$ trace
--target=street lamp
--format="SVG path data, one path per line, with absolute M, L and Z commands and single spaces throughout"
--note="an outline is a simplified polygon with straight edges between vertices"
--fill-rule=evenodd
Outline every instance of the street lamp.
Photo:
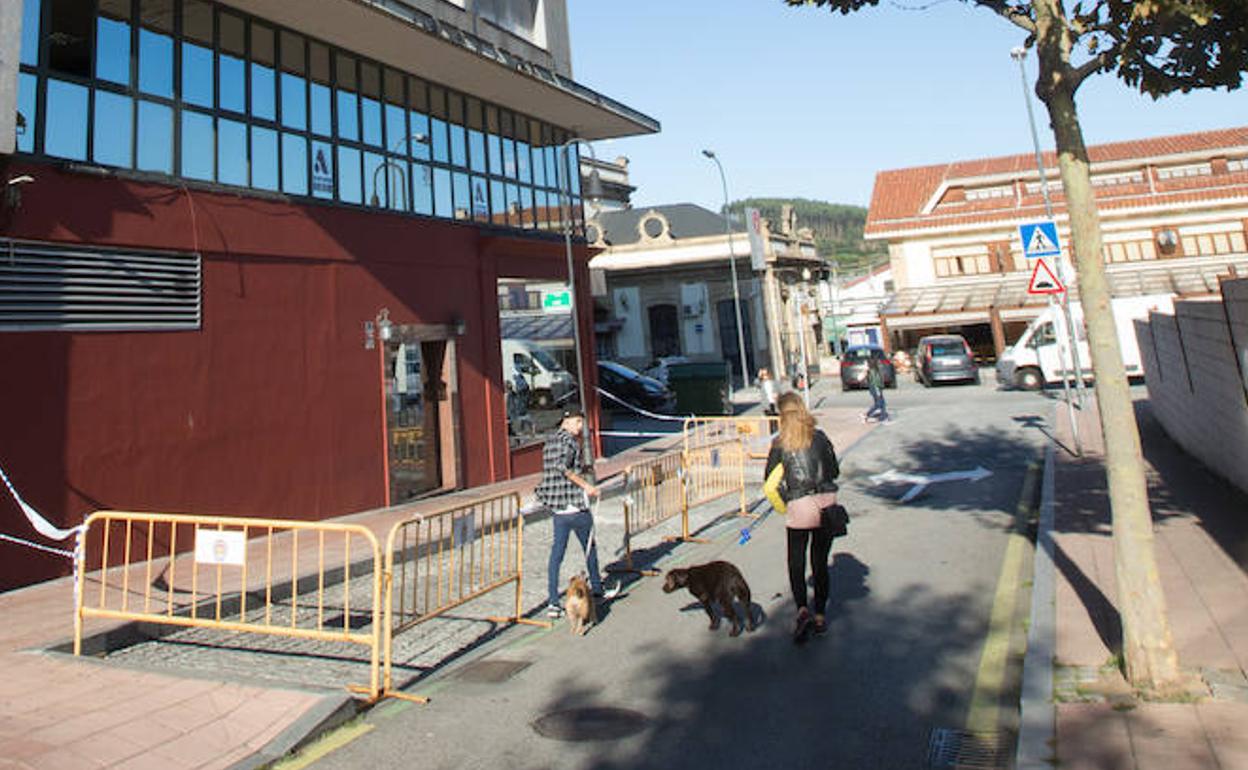
M 574 335 L 575 355 L 577 367 L 579 403 L 582 414 L 587 416 L 582 421 L 582 430 L 583 460 L 590 461 L 593 456 L 589 436 L 589 427 L 586 394 L 586 383 L 582 353 L 582 343 L 578 312 L 578 304 L 571 239 L 573 215 L 571 197 L 571 180 L 564 178 L 571 173 L 570 146 L 579 142 L 588 148 L 592 160 L 596 163 L 596 156 L 592 146 L 587 140 L 574 136 L 561 145 L 563 152 L 563 162 L 559 167 L 558 179 L 560 196 L 566 202 L 565 237 L 565 248 L 568 276 L 568 284 L 572 312 L 571 316 Z M 589 187 L 590 198 L 595 200 L 601 196 L 601 186 L 600 177 L 596 168 L 591 171 Z
M 1046 215 L 1049 220 L 1054 221 L 1054 214 L 1048 187 L 1047 174 L 1045 169 L 1030 96 L 1027 86 L 1025 63 L 1027 49 L 1021 45 L 1011 49 L 1010 55 L 1019 64 L 1020 82 L 1027 112 Z M 1084 398 L 1084 386 L 1072 316 L 1069 306 L 1069 292 L 1067 291 L 1060 302 L 1062 307 L 1073 368 L 1081 406 Z M 1082 455 L 1081 444 L 1072 405 L 1068 378 L 1063 375 L 1063 387 L 1067 403 L 1072 432 L 1077 454 Z M 1063 286 L 1068 286 L 1065 275 L 1063 258 L 1059 254 L 1056 260 L 1057 276 Z M 1052 295 L 1048 295 L 1051 307 L 1057 302 Z
M 751 380 L 747 363 L 738 278 L 736 266 L 733 238 L 731 227 L 728 193 L 725 174 L 722 164 L 714 152 L 708 149 L 703 149 L 702 154 L 715 163 L 720 174 L 724 200 L 724 212 L 725 230 L 728 242 L 737 332 L 740 369 L 743 376 L 743 388 L 747 388 Z
M 373 179 L 373 193 L 370 199 L 370 205 L 376 207 L 380 203 L 377 193 L 377 176 L 383 168 L 387 169 L 386 178 L 387 206 L 394 208 L 394 202 L 392 196 L 391 177 L 390 168 L 397 172 L 405 190 L 402 209 L 406 210 L 406 196 L 407 180 L 403 168 L 389 159 L 385 159 L 374 172 Z M 398 152 L 399 146 L 410 140 L 419 143 L 423 144 L 428 142 L 428 136 L 422 133 L 418 132 L 397 138 L 390 150 L 391 154 Z

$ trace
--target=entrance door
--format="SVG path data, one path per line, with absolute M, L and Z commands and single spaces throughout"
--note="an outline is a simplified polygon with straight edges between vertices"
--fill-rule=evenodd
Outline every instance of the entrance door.
M 651 356 L 656 359 L 664 357 L 680 355 L 681 351 L 678 316 L 676 305 L 654 305 L 649 308 L 649 319 L 651 343 Z
M 399 339 L 386 342 L 385 361 L 386 423 L 389 466 L 390 504 L 397 504 L 442 487 L 442 465 L 440 428 L 443 397 L 446 391 L 443 369 L 446 345 L 444 341 L 406 341 Z
M 717 302 L 717 314 L 722 356 L 730 365 L 734 381 L 740 384 L 744 375 L 740 370 L 740 352 L 738 344 L 735 305 L 735 300 L 728 299 Z M 750 371 L 756 371 L 752 335 L 749 331 L 752 329 L 748 303 L 742 302 L 741 306 L 742 324 L 745 340 L 745 353 L 747 365 Z

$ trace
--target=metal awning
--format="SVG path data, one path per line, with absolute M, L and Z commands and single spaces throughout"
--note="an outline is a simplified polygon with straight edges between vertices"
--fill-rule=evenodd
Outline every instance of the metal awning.
M 505 339 L 526 339 L 548 347 L 570 347 L 574 344 L 571 314 L 536 314 L 530 313 L 521 315 L 500 315 L 500 336 Z

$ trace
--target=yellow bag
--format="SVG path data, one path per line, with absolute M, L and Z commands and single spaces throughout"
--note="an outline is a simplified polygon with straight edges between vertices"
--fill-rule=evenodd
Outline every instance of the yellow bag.
M 763 486 L 763 490 L 766 497 L 769 501 L 776 512 L 782 514 L 786 513 L 787 507 L 779 492 L 779 488 L 783 480 L 784 472 L 784 467 L 782 463 L 778 463 L 768 476 Z

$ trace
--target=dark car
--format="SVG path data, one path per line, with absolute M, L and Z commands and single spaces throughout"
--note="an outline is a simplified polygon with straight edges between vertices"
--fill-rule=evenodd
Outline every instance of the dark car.
M 867 387 L 868 361 L 873 358 L 879 362 L 879 369 L 883 383 L 886 388 L 896 388 L 895 366 L 882 347 L 871 345 L 850 346 L 843 354 L 840 361 L 840 374 L 843 391 L 847 391 L 851 389 Z
M 628 409 L 622 402 L 652 412 L 669 413 L 675 410 L 675 397 L 672 391 L 660 381 L 616 362 L 599 360 L 598 365 L 599 387 L 615 398 L 604 396 L 601 401 L 603 408 L 610 409 Z
M 962 335 L 937 335 L 922 338 L 916 351 L 914 364 L 916 380 L 928 387 L 939 382 L 958 382 L 978 384 L 980 380 L 978 367 L 969 344 Z

